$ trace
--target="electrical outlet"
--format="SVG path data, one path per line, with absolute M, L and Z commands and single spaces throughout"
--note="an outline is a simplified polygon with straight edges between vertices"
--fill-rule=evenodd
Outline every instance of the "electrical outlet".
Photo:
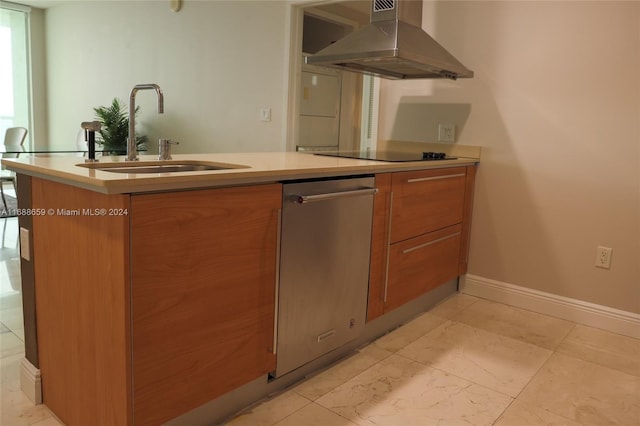
M 447 142 L 455 142 L 455 124 L 439 124 L 438 131 L 438 141 Z
M 20 249 L 20 253 L 21 257 L 27 261 L 30 261 L 30 245 L 29 230 L 23 227 L 20 227 L 19 231 Z
M 612 248 L 605 247 L 601 246 L 598 246 L 596 255 L 595 266 L 600 268 L 609 269 L 610 267 L 612 252 Z

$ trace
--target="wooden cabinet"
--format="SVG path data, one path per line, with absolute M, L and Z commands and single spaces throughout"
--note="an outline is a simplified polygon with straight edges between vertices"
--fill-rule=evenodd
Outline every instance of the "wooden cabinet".
M 367 313 L 367 322 L 384 314 L 385 285 L 387 266 L 387 259 L 390 221 L 390 217 L 389 213 L 391 200 L 391 173 L 385 173 L 375 175 L 375 186 L 378 190 L 374 198 L 374 207 L 372 229 L 371 251 L 369 285 L 369 289 Z
M 66 425 L 131 425 L 130 335 L 128 262 L 129 258 L 129 216 L 120 214 L 110 216 L 109 212 L 129 212 L 130 197 L 126 195 L 107 195 L 33 177 L 30 200 L 21 200 L 36 211 L 40 209 L 48 214 L 34 216 L 31 232 L 34 274 L 38 353 L 42 384 L 43 403 Z M 88 214 L 103 209 L 107 214 Z
M 392 199 L 391 244 L 462 222 L 463 216 L 464 198 L 466 171 L 465 167 L 449 168 L 420 171 L 393 173 L 392 183 L 393 201 Z
M 134 195 L 108 195 L 33 177 L 31 181 L 31 200 L 21 206 L 56 213 L 34 217 L 31 229 L 38 347 L 44 402 L 66 424 L 150 425 L 163 423 L 276 369 L 273 350 L 279 210 L 283 191 L 280 184 Z M 475 166 L 468 166 L 375 175 L 379 193 L 375 196 L 368 313 L 369 321 L 466 272 Z
M 132 244 L 132 328 L 134 419 L 136 426 L 159 424 L 213 399 L 275 369 L 275 356 L 273 352 L 276 275 L 277 224 L 281 200 L 281 185 L 266 185 L 250 187 L 219 189 L 132 196 L 131 238 Z
M 385 307 L 385 312 L 392 310 L 442 284 L 458 276 L 458 268 L 461 231 L 461 225 L 458 224 L 390 245 L 389 251 L 388 277 Z
M 376 175 L 376 184 L 379 189 L 374 206 L 374 221 L 368 314 L 369 321 L 393 309 L 466 272 L 467 258 L 475 173 L 475 166 L 466 166 Z
M 139 195 L 106 195 L 33 177 L 31 207 L 56 213 L 34 217 L 32 233 L 37 317 L 37 335 L 44 402 L 66 425 L 147 425 L 163 423 L 250 381 L 275 369 L 273 346 L 278 215 L 281 204 L 280 184 Z

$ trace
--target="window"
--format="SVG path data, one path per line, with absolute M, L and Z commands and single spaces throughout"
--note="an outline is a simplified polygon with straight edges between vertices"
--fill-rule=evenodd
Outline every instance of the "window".
M 31 100 L 30 89 L 28 43 L 28 17 L 29 9 L 18 5 L 11 5 L 3 2 L 0 12 L 0 137 L 4 136 L 5 130 L 10 127 L 20 126 L 31 130 L 30 122 Z M 25 144 L 30 144 L 29 131 Z

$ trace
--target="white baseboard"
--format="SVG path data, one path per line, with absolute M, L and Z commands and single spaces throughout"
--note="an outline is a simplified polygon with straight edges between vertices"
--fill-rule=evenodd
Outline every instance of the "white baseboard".
M 633 313 L 540 291 L 469 274 L 460 278 L 460 292 L 466 294 L 556 317 L 577 323 L 598 328 L 615 333 L 635 338 L 640 339 L 640 315 Z
M 21 389 L 34 404 L 42 404 L 42 386 L 40 370 L 34 366 L 25 358 L 21 359 L 20 374 L 20 381 Z

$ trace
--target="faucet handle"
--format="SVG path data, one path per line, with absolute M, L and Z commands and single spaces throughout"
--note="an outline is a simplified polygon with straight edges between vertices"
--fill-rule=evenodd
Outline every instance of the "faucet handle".
M 98 121 L 93 121 L 91 122 L 82 122 L 81 127 L 84 131 L 84 137 L 87 144 L 87 151 L 88 157 L 84 162 L 96 162 L 100 161 L 95 158 L 95 132 L 100 131 L 101 127 L 101 123 Z
M 158 160 L 172 160 L 171 151 L 171 145 L 176 145 L 180 143 L 169 139 L 159 139 L 158 143 L 159 153 Z

